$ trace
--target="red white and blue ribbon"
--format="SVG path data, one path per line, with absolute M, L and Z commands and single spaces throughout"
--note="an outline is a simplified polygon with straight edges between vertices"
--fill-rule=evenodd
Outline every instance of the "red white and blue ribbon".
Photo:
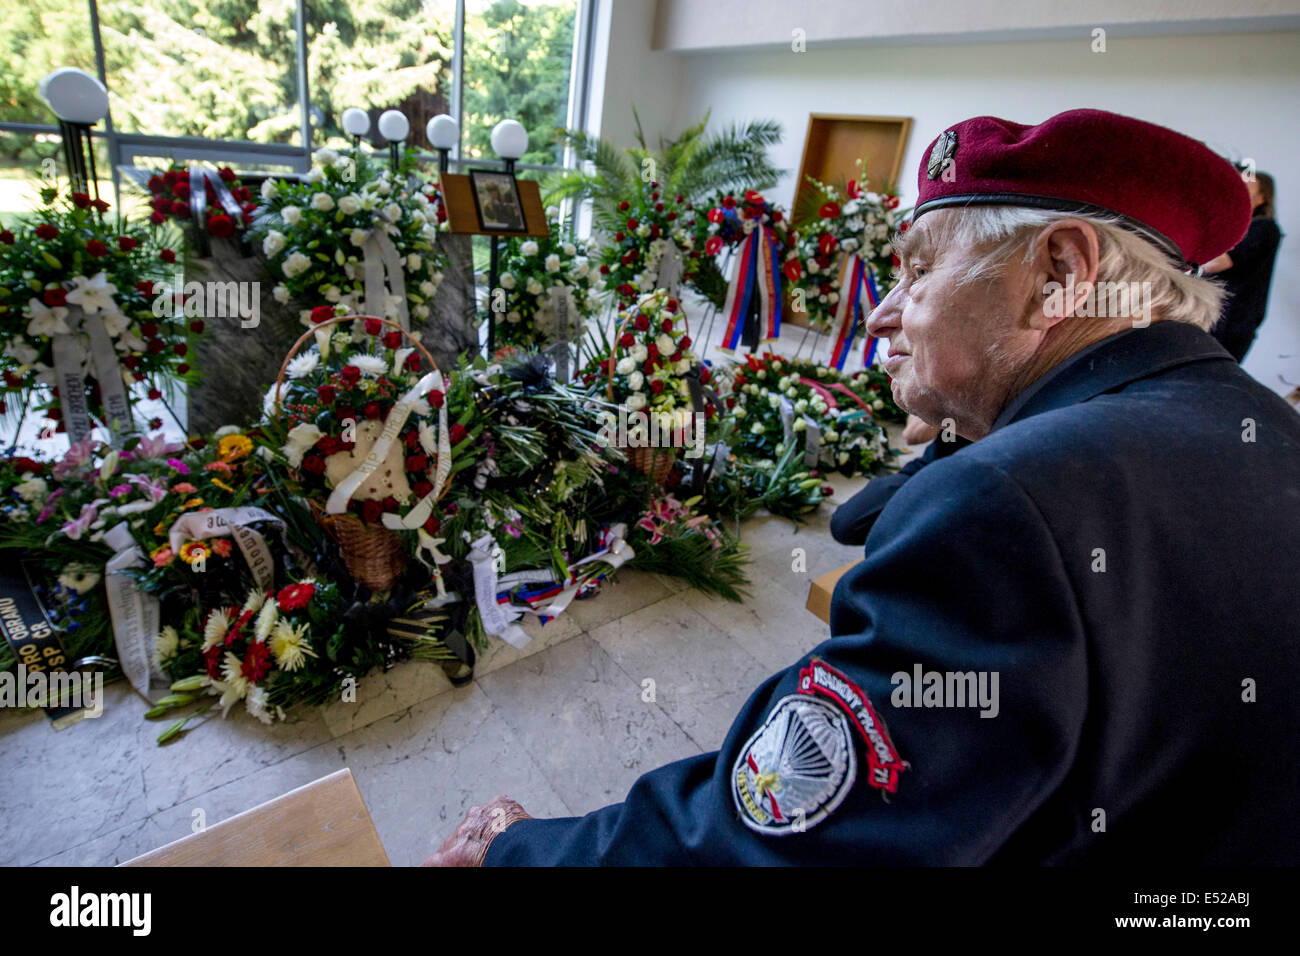
M 841 264 L 839 287 L 839 298 L 833 324 L 838 330 L 831 354 L 831 364 L 836 370 L 843 371 L 857 333 L 859 322 L 864 313 L 874 309 L 880 301 L 872 270 L 857 254 L 845 256 Z M 864 367 L 870 365 L 875 354 L 878 339 L 867 334 L 864 349 Z
M 764 331 L 761 341 L 772 341 L 779 337 L 782 301 L 777 239 L 768 225 L 758 225 L 742 241 L 736 272 L 729 286 L 723 310 L 726 323 L 723 340 L 720 347 L 723 351 L 734 351 L 741 342 L 746 317 L 749 313 L 755 296 L 758 296 L 760 326 Z

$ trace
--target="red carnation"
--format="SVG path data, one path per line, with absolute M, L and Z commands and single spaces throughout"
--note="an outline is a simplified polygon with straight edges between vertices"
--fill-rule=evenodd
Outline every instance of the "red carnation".
M 89 208 L 91 201 L 88 194 L 81 192 L 72 192 L 72 200 L 75 206 L 82 209 Z
M 675 211 L 671 211 L 666 214 L 666 220 L 671 222 L 677 219 L 678 215 Z
M 208 677 L 213 680 L 221 680 L 223 676 L 222 663 L 224 648 L 221 643 L 215 643 L 207 650 L 203 652 L 205 669 Z
M 675 196 L 675 203 L 680 204 L 684 202 L 684 196 L 680 194 Z
M 648 359 L 643 364 L 642 369 L 643 373 L 648 376 L 653 374 L 655 370 L 655 363 L 653 359 Z
M 155 355 L 165 351 L 165 344 L 161 338 L 154 338 L 147 342 L 146 348 L 149 353 Z
M 379 521 L 383 512 L 383 508 L 379 501 L 368 499 L 361 503 L 362 516 L 365 521 L 373 523 Z
M 135 249 L 138 245 L 138 241 L 129 236 L 120 236 L 116 239 L 120 252 L 129 252 Z
M 328 405 L 333 404 L 337 396 L 337 390 L 334 386 L 328 385 L 322 385 L 317 389 L 317 393 L 320 403 Z
M 164 180 L 161 176 L 154 175 L 149 178 L 147 185 L 151 193 L 157 193 L 162 191 L 167 186 Z
M 310 321 L 314 324 L 319 324 L 333 318 L 334 316 L 334 310 L 333 306 L 323 305 L 312 308 L 310 315 Z
M 316 447 L 320 454 L 326 457 L 342 452 L 344 449 L 343 442 L 336 436 L 328 435 L 323 437 L 317 442 Z
M 661 324 L 661 331 L 666 334 L 671 334 L 673 330 L 673 324 L 671 319 L 664 319 Z
M 712 377 L 710 368 L 705 367 L 701 368 L 699 377 L 701 384 L 708 384 Z
M 302 467 L 304 471 L 310 474 L 317 475 L 322 474 L 325 470 L 326 465 L 324 457 L 318 454 L 306 454 L 302 460 Z
M 335 410 L 335 415 L 340 422 L 345 422 L 350 420 L 354 422 L 359 418 L 358 414 L 355 409 L 350 406 L 342 406 Z
M 610 271 L 610 267 L 606 264 L 602 264 L 599 268 L 600 275 L 608 275 Z
M 663 202 L 656 202 L 654 207 L 655 211 L 659 212 L 663 212 L 665 208 Z
M 316 587 L 313 582 L 288 585 L 279 592 L 276 599 L 281 611 L 290 612 L 305 608 L 315 594 Z
M 35 234 L 39 239 L 46 240 L 52 240 L 59 234 L 57 228 L 49 224 L 41 224 L 35 228 Z
M 657 346 L 652 343 L 647 346 L 647 352 L 649 359 L 654 360 L 659 358 L 660 352 Z
M 179 363 L 175 368 L 176 373 L 181 375 L 185 375 L 190 370 L 190 366 L 186 363 Z
M 161 261 L 168 263 L 174 263 L 176 260 L 176 255 L 174 251 L 170 249 L 163 249 L 159 254 Z
M 459 444 L 466 437 L 467 431 L 464 426 L 458 423 L 453 423 L 449 429 L 449 441 L 452 446 Z
M 403 444 L 409 449 L 414 449 L 418 444 L 418 432 L 414 429 L 407 429 L 402 436 Z
M 627 211 L 629 208 L 629 204 L 626 200 L 619 203 L 619 207 L 620 211 Z
M 158 337 L 159 327 L 155 322 L 147 321 L 141 324 L 141 334 L 147 339 Z
M 620 243 L 626 238 L 626 234 L 620 230 L 614 234 L 614 238 L 615 242 Z
M 370 402 L 365 405 L 363 410 L 366 418 L 372 420 L 379 420 L 383 415 L 383 409 L 378 403 Z
M 819 208 L 819 216 L 824 219 L 830 219 L 837 218 L 841 213 L 841 208 L 839 204 L 835 202 L 826 202 Z
M 207 224 L 207 230 L 213 237 L 220 238 L 228 238 L 232 236 L 234 232 L 234 224 L 230 217 L 224 214 L 218 214 L 210 217 Z
M 431 515 L 427 520 L 423 526 L 425 531 L 431 534 L 436 534 L 440 529 L 440 522 L 437 517 Z
M 65 306 L 67 293 L 65 289 L 61 288 L 51 288 L 43 291 L 42 298 L 45 305 L 49 307 Z
M 174 345 L 173 348 L 174 353 L 179 357 L 184 357 L 188 350 L 187 344 L 183 342 L 179 342 Z
M 161 224 L 164 220 L 164 216 L 161 212 L 155 211 L 150 214 L 149 219 L 150 222 L 155 225 Z
M 191 193 L 190 185 L 184 181 L 177 181 L 173 186 L 173 191 L 176 196 L 183 200 L 188 200 Z
M 364 321 L 364 327 L 367 334 L 373 336 L 379 335 L 383 327 L 381 321 L 376 318 L 369 318 Z
M 679 341 L 680 348 L 685 349 L 690 347 L 692 341 L 689 336 L 683 336 Z
M 405 467 L 407 471 L 418 474 L 426 472 L 429 466 L 429 461 L 426 455 L 421 453 L 408 456 L 405 461 Z
M 383 343 L 387 348 L 396 349 L 402 344 L 403 336 L 400 331 L 392 331 L 385 334 L 382 339 Z
M 630 265 L 635 262 L 638 256 L 638 251 L 635 247 L 630 249 L 620 257 L 620 260 L 623 265 Z
M 191 207 L 187 204 L 176 202 L 172 204 L 172 213 L 179 218 L 186 219 L 190 218 L 192 214 Z
M 138 368 L 140 361 L 140 357 L 137 355 L 130 354 L 122 357 L 122 364 L 127 368 L 131 370 Z
M 101 199 L 94 199 L 91 204 L 98 212 L 105 212 L 110 208 L 110 204 L 106 201 Z
M 639 224 L 638 220 L 634 217 L 630 217 L 627 221 L 627 229 L 630 231 L 634 231 L 638 228 Z

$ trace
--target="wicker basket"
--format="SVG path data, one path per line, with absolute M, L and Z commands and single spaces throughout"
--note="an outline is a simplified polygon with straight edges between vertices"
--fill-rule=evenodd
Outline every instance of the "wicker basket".
M 624 453 L 631 464 L 657 484 L 663 484 L 671 472 L 677 459 L 678 449 L 674 447 L 650 447 L 643 446 L 624 449 Z M 612 351 L 608 362 L 606 392 L 607 400 L 612 403 L 614 399 L 614 354 Z M 615 348 L 633 314 L 630 310 L 627 319 L 617 327 L 614 337 Z M 689 325 L 684 309 L 677 314 L 689 336 Z
M 368 524 L 353 513 L 329 514 L 315 501 L 310 501 L 311 512 L 328 536 L 337 544 L 349 574 L 358 582 L 373 591 L 385 591 L 393 586 L 405 570 L 408 559 L 406 546 L 398 533 L 381 525 Z M 276 379 L 276 395 L 280 391 L 288 365 L 303 344 L 314 338 L 316 330 L 332 324 L 377 318 L 364 315 L 349 315 L 327 320 L 311 328 L 297 340 L 286 355 Z M 396 323 L 379 318 L 384 325 L 405 334 L 435 371 L 438 366 L 429 351 Z M 279 415 L 279 406 L 277 402 L 275 414 Z

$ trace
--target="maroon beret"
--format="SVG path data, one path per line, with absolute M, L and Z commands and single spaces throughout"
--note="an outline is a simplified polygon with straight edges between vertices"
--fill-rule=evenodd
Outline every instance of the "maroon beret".
M 1247 232 L 1252 211 L 1247 188 L 1235 166 L 1200 142 L 1165 127 L 1105 111 L 1081 109 L 1060 113 L 1037 125 L 1024 125 L 989 116 L 974 117 L 947 129 L 933 141 L 918 172 L 919 195 L 912 220 L 937 208 L 973 205 L 1009 205 L 1119 216 L 1122 224 L 1149 239 L 1187 267 L 1202 264 L 1233 248 Z

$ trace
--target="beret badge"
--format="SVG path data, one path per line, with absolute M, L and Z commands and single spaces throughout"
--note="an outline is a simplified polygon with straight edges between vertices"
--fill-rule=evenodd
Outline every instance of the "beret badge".
M 957 133 L 952 130 L 945 130 L 935 142 L 927 162 L 927 175 L 930 180 L 938 179 L 954 156 L 957 148 Z

